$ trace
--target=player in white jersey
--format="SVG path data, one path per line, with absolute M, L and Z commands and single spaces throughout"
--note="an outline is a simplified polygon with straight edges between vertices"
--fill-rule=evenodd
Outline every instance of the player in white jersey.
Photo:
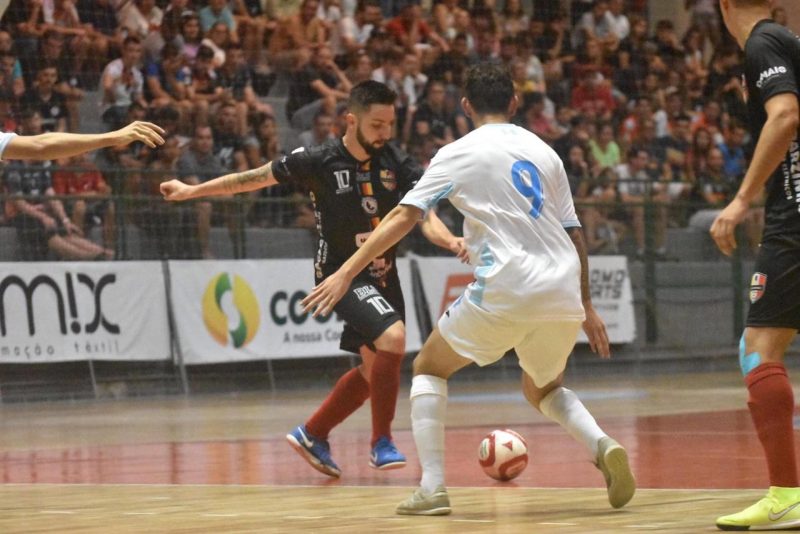
M 146 122 L 136 121 L 123 128 L 115 131 L 98 134 L 81 134 L 54 132 L 30 136 L 19 136 L 14 133 L 6 133 L 0 132 L 0 159 L 50 160 L 66 158 L 101 148 L 125 145 L 137 141 L 142 142 L 153 148 L 164 143 L 161 136 L 164 132 L 159 126 Z
M 622 507 L 634 496 L 635 484 L 624 448 L 605 434 L 575 394 L 562 386 L 563 370 L 582 326 L 594 351 L 604 358 L 611 356 L 604 323 L 591 305 L 585 241 L 575 212 L 564 167 L 557 154 L 535 135 L 508 123 L 518 104 L 509 74 L 504 68 L 483 63 L 467 71 L 463 107 L 478 129 L 440 150 L 417 185 L 382 222 L 359 250 L 334 274 L 314 288 L 302 304 L 316 315 L 327 315 L 349 286 L 354 275 L 413 228 L 419 218 L 441 199 L 446 198 L 465 216 L 464 235 L 476 279 L 442 316 L 414 362 L 414 376 L 411 389 L 412 428 L 422 468 L 421 487 L 397 507 L 397 514 L 438 515 L 451 513 L 444 481 L 444 425 L 448 377 L 472 362 L 482 366 L 499 360 L 509 349 L 515 349 L 523 372 L 523 392 L 530 403 L 563 427 L 584 446 L 605 478 L 612 507 Z

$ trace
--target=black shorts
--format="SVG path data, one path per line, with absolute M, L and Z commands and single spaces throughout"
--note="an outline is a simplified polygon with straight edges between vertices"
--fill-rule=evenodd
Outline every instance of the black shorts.
M 751 306 L 748 313 L 746 325 L 754 327 L 767 327 L 788 328 L 800 330 L 800 239 L 769 240 L 761 245 L 756 261 L 755 272 L 751 279 L 749 295 Z
M 404 301 L 399 280 L 390 278 L 386 287 L 378 287 L 370 281 L 362 278 L 355 279 L 345 295 L 333 309 L 345 322 L 340 343 L 340 348 L 345 351 L 359 354 L 360 347 L 365 345 L 374 350 L 373 342 L 385 331 L 397 321 L 404 321 L 405 315 Z
M 48 229 L 38 218 L 22 213 L 18 213 L 13 220 L 14 225 L 17 229 L 17 233 L 23 260 L 30 261 L 38 261 L 46 259 L 49 248 L 49 241 L 53 236 L 58 235 L 65 236 L 67 233 L 65 228 L 61 221 L 56 218 L 57 227 L 53 229 Z

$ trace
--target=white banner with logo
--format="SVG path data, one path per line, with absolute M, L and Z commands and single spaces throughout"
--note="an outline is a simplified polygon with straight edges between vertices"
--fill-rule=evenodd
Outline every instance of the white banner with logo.
M 30 363 L 85 360 L 161 360 L 170 358 L 170 345 L 164 277 L 161 262 L 10 262 L 0 264 L 0 363 Z
M 627 266 L 627 259 L 623 256 L 589 256 L 590 282 L 594 307 L 605 321 L 610 341 L 614 343 L 629 343 L 635 339 L 635 326 L 631 283 Z M 432 258 L 416 257 L 419 266 L 425 296 L 434 324 L 452 302 L 462 294 L 466 286 L 474 280 L 472 267 L 461 263 L 453 258 Z M 578 342 L 587 342 L 585 335 L 581 332 Z
M 302 311 L 301 301 L 314 285 L 313 263 L 310 259 L 202 261 L 173 261 L 169 263 L 176 328 L 184 361 L 187 365 L 251 360 L 333 356 L 346 354 L 338 349 L 343 323 L 334 313 L 327 317 L 314 318 Z M 398 268 L 406 302 L 407 351 L 420 349 L 421 341 L 412 299 L 410 268 L 407 260 L 398 260 Z

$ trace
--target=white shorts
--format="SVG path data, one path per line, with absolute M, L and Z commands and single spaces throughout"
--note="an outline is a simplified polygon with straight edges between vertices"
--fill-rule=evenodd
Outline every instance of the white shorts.
M 471 302 L 466 298 L 459 298 L 438 321 L 438 328 L 443 338 L 456 353 L 483 367 L 495 362 L 511 349 L 515 349 L 521 368 L 530 376 L 538 388 L 553 382 L 564 370 L 569 356 L 573 349 L 582 324 L 581 320 L 575 319 L 553 320 L 511 321 L 494 316 Z

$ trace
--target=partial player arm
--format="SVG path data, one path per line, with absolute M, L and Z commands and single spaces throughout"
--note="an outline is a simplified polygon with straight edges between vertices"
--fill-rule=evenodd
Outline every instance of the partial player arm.
M 464 264 L 469 262 L 468 253 L 464 243 L 464 239 L 454 236 L 437 215 L 434 210 L 430 210 L 425 218 L 420 221 L 420 228 L 424 236 L 432 243 L 455 254 Z
M 610 358 L 610 351 L 609 342 L 604 322 L 597 313 L 592 304 L 589 277 L 588 255 L 582 228 L 578 226 L 566 229 L 576 249 L 580 259 L 581 271 L 580 285 L 581 289 L 581 296 L 586 316 L 583 327 L 589 341 L 591 349 L 602 358 Z
M 160 127 L 152 123 L 136 121 L 119 130 L 101 134 L 78 134 L 55 132 L 32 136 L 16 136 L 10 139 L 2 155 L 3 159 L 51 160 L 70 157 L 97 149 L 106 147 L 126 145 L 135 141 L 140 141 L 153 148 L 164 143 L 161 134 L 165 133 Z
M 410 232 L 422 215 L 422 210 L 414 206 L 401 204 L 395 207 L 381 222 L 366 241 L 335 273 L 313 288 L 311 292 L 302 302 L 305 311 L 313 310 L 313 316 L 327 316 L 346 292 L 353 278 L 367 267 L 372 261 L 398 242 Z
M 242 172 L 225 175 L 197 185 L 190 185 L 174 179 L 161 184 L 160 190 L 165 200 L 172 201 L 180 201 L 211 196 L 226 195 L 251 191 L 272 186 L 278 183 L 272 172 L 272 161 L 258 168 Z
M 800 124 L 800 108 L 797 95 L 793 93 L 781 93 L 771 98 L 766 102 L 765 107 L 768 117 L 758 140 L 751 164 L 735 197 L 716 219 L 710 230 L 710 234 L 723 254 L 730 255 L 736 247 L 735 228 L 745 217 L 751 204 L 762 191 L 770 177 L 785 158 L 792 142 L 796 138 Z

